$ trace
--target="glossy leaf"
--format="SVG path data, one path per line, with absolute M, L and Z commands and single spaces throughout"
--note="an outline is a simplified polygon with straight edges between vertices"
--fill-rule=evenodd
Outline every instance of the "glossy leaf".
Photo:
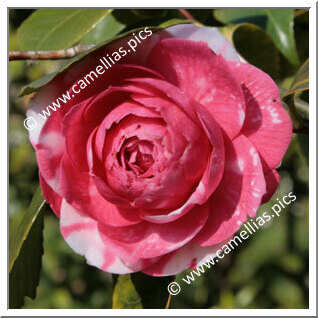
M 300 61 L 302 63 L 308 58 L 309 54 L 309 10 L 301 9 L 302 10 L 297 10 L 295 13 L 294 24 L 294 30 L 295 36 L 296 46 Z
M 284 56 L 294 65 L 298 65 L 299 61 L 297 52 L 296 47 L 293 28 L 294 10 L 292 9 L 264 9 L 267 15 L 268 19 L 267 28 L 267 32 L 271 35 L 273 40 Z
M 309 61 L 308 58 L 300 68 L 296 74 L 290 88 L 288 92 L 284 94 L 284 97 L 291 94 L 295 94 L 295 93 L 304 91 L 309 89 Z
M 58 72 L 54 72 L 48 74 L 29 84 L 22 88 L 21 93 L 20 91 L 19 97 L 30 94 L 37 91 L 43 86 L 49 82 L 54 78 L 57 73 Z
M 160 277 L 153 277 L 139 272 L 137 273 L 122 275 L 113 275 L 114 284 L 113 301 L 113 309 L 139 309 L 143 308 L 148 309 L 162 309 L 168 307 L 169 295 L 166 287 L 174 280 L 174 276 Z
M 265 18 L 266 20 L 265 14 L 263 9 L 217 9 L 215 10 L 214 11 L 214 17 L 219 21 L 225 24 L 234 23 L 254 23 L 260 26 L 265 26 Z
M 24 303 L 24 297 L 28 296 L 34 299 L 36 295 L 36 288 L 39 282 L 41 266 L 41 260 L 43 252 L 43 210 L 45 203 L 39 187 L 35 193 L 27 212 L 23 217 L 17 231 L 9 250 L 9 308 L 21 308 Z
M 268 74 L 274 79 L 277 79 L 279 74 L 279 57 L 278 50 L 271 38 L 262 28 L 254 24 L 248 23 L 243 23 L 245 24 L 232 25 L 220 28 L 220 30 L 234 45 L 239 54 L 248 62 L 261 69 Z
M 293 96 L 294 100 L 294 104 L 295 110 L 299 119 L 304 126 L 309 127 L 309 104 L 295 95 Z
M 108 15 L 107 15 L 90 31 L 85 35 L 81 42 L 87 44 L 98 44 L 105 41 L 110 39 L 117 35 L 122 31 L 129 25 L 132 25 L 138 21 L 138 17 L 129 10 L 120 9 L 116 9 Z
M 288 95 L 282 99 L 284 105 L 287 109 L 292 120 L 293 126 L 293 132 L 296 133 L 301 133 L 308 134 L 309 118 L 309 104 L 303 101 L 297 97 L 293 94 L 289 95 Z
M 39 9 L 29 16 L 22 24 L 18 30 L 17 36 L 22 50 L 55 50 L 68 48 L 76 43 L 91 29 L 104 17 L 110 13 L 113 9 Z
M 137 32 L 143 29 L 144 28 L 138 28 L 122 34 L 110 40 L 104 41 L 104 42 L 97 45 L 91 49 L 85 52 L 78 55 L 71 59 L 57 71 L 50 74 L 23 87 L 19 95 L 20 97 L 32 93 L 39 91 L 42 87 L 48 83 L 55 77 L 59 74 L 66 71 L 70 66 L 84 58 L 87 55 L 94 51 L 110 44 L 113 42 L 130 35 L 135 32 Z M 163 28 L 156 27 L 152 27 L 154 28 L 149 28 L 154 32 L 155 32 Z
M 304 64 L 300 68 L 296 74 L 289 90 L 289 91 L 283 93 L 282 97 L 284 101 L 288 106 L 289 111 L 293 121 L 294 132 L 308 131 L 309 123 L 309 104 L 305 101 L 300 98 L 299 94 L 309 90 L 309 60 L 306 60 Z
M 272 39 L 278 48 L 288 61 L 294 65 L 298 65 L 299 60 L 296 48 L 293 28 L 294 10 L 292 9 L 219 9 L 214 11 L 214 15 L 217 20 L 225 24 L 232 23 L 240 23 L 244 22 L 256 24 L 263 28 L 271 35 Z

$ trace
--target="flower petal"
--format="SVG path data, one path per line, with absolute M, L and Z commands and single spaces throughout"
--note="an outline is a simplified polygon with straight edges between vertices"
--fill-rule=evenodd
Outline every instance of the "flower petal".
M 157 89 L 158 90 L 157 94 L 163 94 L 181 108 L 205 133 L 211 145 L 212 150 L 209 161 L 200 181 L 186 202 L 179 208 L 168 213 L 165 212 L 160 214 L 154 215 L 151 210 L 148 212 L 145 208 L 142 212 L 142 217 L 150 222 L 161 223 L 171 222 L 182 216 L 192 209 L 197 204 L 203 204 L 217 187 L 221 179 L 224 166 L 224 143 L 221 131 L 218 125 L 209 111 L 205 108 L 190 98 L 176 87 L 170 83 L 154 79 L 133 79 L 136 83 L 144 85 L 144 87 L 152 87 L 154 90 L 154 95 Z M 132 98 L 138 98 L 133 95 L 132 94 Z
M 272 170 L 278 166 L 282 159 L 288 147 L 292 137 L 292 125 L 290 117 L 280 102 L 280 95 L 278 87 L 268 75 L 259 69 L 247 63 L 233 62 L 229 62 L 241 83 L 246 103 L 246 118 L 241 132 L 253 143 L 265 164 L 263 165 L 264 171 Z
M 121 85 L 123 82 L 132 77 L 136 78 L 141 77 L 158 78 L 162 77 L 153 71 L 144 67 L 135 65 L 114 65 L 112 69 L 108 70 L 102 75 L 94 81 L 93 85 L 86 89 L 89 93 L 84 93 L 86 94 L 78 104 L 69 109 L 61 121 L 62 132 L 66 139 L 66 149 L 70 158 L 74 165 L 83 170 L 88 171 L 86 156 L 82 155 L 86 152 L 86 145 L 88 137 L 94 128 L 99 125 L 102 121 L 113 108 L 118 105 L 125 102 L 128 94 L 123 92 L 122 95 L 116 94 L 116 87 Z
M 76 170 L 72 165 L 66 155 L 65 157 L 64 155 L 61 166 L 61 187 L 64 199 L 76 209 L 88 215 L 92 218 L 100 222 L 113 226 L 126 226 L 138 223 L 142 221 L 138 215 L 138 211 L 130 210 L 119 207 L 105 200 L 98 191 L 93 178 L 87 173 Z
M 111 250 L 123 260 L 126 264 L 133 264 L 144 258 L 152 258 L 166 254 L 181 247 L 191 240 L 205 224 L 208 214 L 207 205 L 194 207 L 188 214 L 177 220 L 169 223 L 159 224 L 150 223 L 146 221 L 135 225 L 123 227 L 111 227 L 103 224 L 99 224 L 99 228 L 100 234 L 105 244 L 111 247 Z
M 96 221 L 84 215 L 70 205 L 63 199 L 61 209 L 60 227 L 62 235 L 70 247 L 77 253 L 85 256 L 88 264 L 99 268 L 110 273 L 123 274 L 135 272 L 147 267 L 156 261 L 158 259 L 146 260 L 141 260 L 132 266 L 128 266 L 121 261 L 112 251 L 110 247 L 104 244 L 99 234 Z
M 194 268 L 202 265 L 207 262 L 216 257 L 216 252 L 223 247 L 223 243 L 212 246 L 203 247 L 191 242 L 181 248 L 163 256 L 155 263 L 142 271 L 145 273 L 152 276 L 162 276 L 175 275 L 180 273 L 185 270 L 190 268 L 194 269 Z M 210 268 L 207 265 L 206 269 Z
M 180 24 L 173 26 L 169 27 L 165 30 L 176 38 L 184 39 L 188 40 L 197 41 L 201 41 L 206 43 L 212 51 L 218 55 L 221 54 L 225 59 L 235 61 L 239 61 L 239 58 L 233 46 L 219 31 L 216 27 L 198 27 L 192 24 Z
M 60 217 L 60 212 L 62 200 L 62 197 L 57 194 L 46 182 L 40 172 L 39 174 L 40 185 L 41 187 L 42 193 L 45 199 L 50 206 L 53 211 L 56 215 L 58 217 Z
M 215 55 L 205 43 L 179 39 L 162 39 L 154 48 L 150 54 L 148 60 L 148 65 L 164 76 L 169 81 L 182 90 L 195 100 L 206 107 L 231 140 L 241 131 L 245 116 L 245 104 L 243 94 L 239 83 L 234 73 L 228 65 L 225 59 L 220 55 Z
M 273 170 L 267 171 L 264 175 L 266 183 L 266 193 L 263 197 L 262 199 L 262 203 L 265 203 L 270 200 L 270 199 L 275 192 L 281 179 L 279 174 L 274 168 Z
M 202 246 L 211 246 L 219 243 L 225 240 L 234 234 L 246 220 L 248 215 L 255 217 L 257 210 L 261 203 L 262 197 L 266 193 L 266 188 L 261 161 L 254 146 L 243 136 L 239 136 L 231 143 L 226 146 L 226 162 L 223 177 L 218 188 L 211 197 L 209 203 L 210 209 L 209 218 L 203 230 L 195 237 L 193 241 Z
M 60 166 L 61 160 L 65 151 L 65 139 L 60 132 L 59 127 L 59 119 L 56 113 L 50 120 L 48 120 L 44 126 L 35 146 L 37 159 L 40 171 L 43 178 L 46 182 L 57 194 L 61 195 L 60 184 Z

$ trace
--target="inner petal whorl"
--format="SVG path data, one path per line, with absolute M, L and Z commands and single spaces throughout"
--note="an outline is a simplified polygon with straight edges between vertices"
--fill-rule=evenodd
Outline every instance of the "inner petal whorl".
M 125 141 L 117 154 L 118 164 L 124 169 L 128 171 L 132 171 L 136 177 L 152 177 L 153 175 L 149 170 L 153 165 L 155 161 L 153 155 L 153 151 L 154 147 L 153 142 L 146 140 L 141 140 L 136 137 L 132 137 Z

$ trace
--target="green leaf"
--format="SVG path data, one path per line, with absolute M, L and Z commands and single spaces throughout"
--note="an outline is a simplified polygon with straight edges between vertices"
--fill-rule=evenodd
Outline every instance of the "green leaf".
M 215 10 L 214 11 L 214 17 L 219 21 L 225 24 L 234 23 L 254 23 L 260 26 L 264 26 L 264 17 L 263 17 L 265 14 L 263 9 L 217 9 Z
M 239 54 L 249 63 L 261 69 L 272 77 L 273 79 L 277 79 L 279 74 L 279 57 L 278 50 L 271 38 L 262 28 L 254 24 L 248 23 L 243 23 L 245 24 L 231 25 L 220 28 L 220 30 L 234 45 Z
M 22 23 L 17 32 L 18 39 L 22 50 L 55 50 L 68 48 L 76 43 L 91 29 L 104 17 L 112 11 L 112 9 L 39 9 L 32 14 Z
M 144 26 L 155 25 L 159 25 L 165 28 L 174 25 L 182 23 L 191 23 L 191 21 L 185 20 L 182 16 L 182 19 L 176 18 L 175 17 L 170 20 L 166 19 L 170 16 L 173 16 L 172 10 L 167 11 L 165 10 L 136 10 L 120 9 L 116 9 L 110 14 L 105 17 L 89 32 L 85 36 L 81 41 L 81 43 L 88 44 L 98 44 L 105 41 L 110 39 L 117 35 L 121 32 L 127 30 L 128 27 L 132 27 L 137 28 Z M 168 16 L 164 20 L 167 20 L 162 23 L 162 15 L 167 15 L 168 12 Z
M 305 125 L 308 127 L 309 123 L 309 104 L 296 96 L 294 96 L 294 101 L 295 107 L 297 114 Z
M 289 96 L 287 95 L 293 94 L 304 91 L 309 89 L 309 59 L 307 59 L 300 68 L 296 74 L 290 88 L 288 92 L 284 94 L 284 97 Z
M 49 82 L 54 78 L 57 73 L 58 72 L 52 72 L 25 86 L 24 86 L 19 94 L 19 97 L 30 94 L 37 91 L 43 86 Z
M 261 69 L 272 77 L 272 78 L 277 79 L 279 74 L 279 58 L 278 51 L 275 45 L 270 36 L 259 27 L 253 24 L 240 24 L 235 30 L 232 37 L 234 46 L 246 61 L 255 66 Z
M 290 88 L 288 92 L 283 92 L 282 97 L 284 102 L 288 105 L 288 109 L 293 121 L 294 132 L 308 131 L 309 123 L 309 104 L 305 101 L 300 98 L 302 96 L 299 94 L 309 90 L 309 61 L 308 58 L 300 68 L 296 74 Z
M 19 95 L 21 97 L 28 94 L 39 91 L 42 87 L 50 82 L 54 78 L 61 73 L 64 72 L 75 63 L 79 61 L 89 54 L 96 50 L 100 49 L 105 46 L 109 45 L 113 42 L 121 39 L 127 37 L 131 36 L 132 33 L 137 32 L 145 28 L 138 28 L 122 34 L 113 39 L 104 42 L 97 45 L 91 49 L 78 55 L 71 59 L 65 64 L 56 72 L 46 75 L 46 76 L 23 87 Z M 160 27 L 150 27 L 149 29 L 155 32 L 163 29 Z
M 292 120 L 293 126 L 293 132 L 296 133 L 301 133 L 308 134 L 309 120 L 309 104 L 306 102 L 297 97 L 293 94 L 291 94 L 286 96 L 282 99 L 283 103 L 288 109 L 289 114 Z
M 294 24 L 294 30 L 295 36 L 296 46 L 300 61 L 302 63 L 308 58 L 309 54 L 309 10 L 301 9 L 302 10 L 297 10 L 295 13 Z
M 42 196 L 40 188 L 38 188 L 35 193 L 27 212 L 23 217 L 10 247 L 9 252 L 9 308 L 21 308 L 24 303 L 24 297 L 28 296 L 34 299 L 36 295 L 36 288 L 39 282 L 41 266 L 41 260 L 43 252 L 43 208 L 45 205 L 45 201 Z
M 296 66 L 299 64 L 299 60 L 296 48 L 293 26 L 294 13 L 294 9 L 218 9 L 214 11 L 215 18 L 219 21 L 226 24 L 231 23 L 240 23 L 244 22 L 249 23 L 253 23 L 265 29 L 271 36 L 273 41 L 281 52 L 289 62 Z
M 297 66 L 299 64 L 299 60 L 296 48 L 293 26 L 294 13 L 294 9 L 264 9 L 268 17 L 267 32 L 271 35 L 273 40 L 282 53 L 292 64 Z
M 117 9 L 105 16 L 92 30 L 87 33 L 81 41 L 81 43 L 88 44 L 98 44 L 105 41 L 110 39 L 117 35 L 122 31 L 129 25 L 132 25 L 140 19 L 130 11 L 132 10 Z
M 123 275 L 113 275 L 114 284 L 113 301 L 113 309 L 136 309 L 140 308 L 151 309 L 158 309 L 165 308 L 169 306 L 170 295 L 167 290 L 167 286 L 174 280 L 174 276 L 158 277 L 149 276 L 140 272 L 136 273 Z

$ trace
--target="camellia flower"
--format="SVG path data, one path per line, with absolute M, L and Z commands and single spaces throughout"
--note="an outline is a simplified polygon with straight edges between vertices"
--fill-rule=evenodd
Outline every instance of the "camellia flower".
M 270 77 L 258 68 L 240 61 L 233 47 L 216 29 L 187 24 L 174 26 L 163 31 L 155 32 L 141 43 L 134 52 L 128 53 L 75 96 L 70 89 L 93 70 L 102 58 L 126 45 L 131 35 L 116 40 L 93 51 L 58 75 L 39 91 L 32 101 L 27 115 L 37 116 L 41 110 L 68 89 L 73 95 L 69 101 L 30 132 L 30 139 L 36 151 L 43 195 L 59 218 L 62 235 L 73 250 L 85 256 L 88 263 L 108 272 L 120 274 L 141 271 L 154 276 L 172 275 L 203 263 L 228 241 L 249 217 L 255 217 L 260 204 L 269 199 L 278 186 L 279 174 L 275 170 L 281 161 L 291 140 L 292 128 L 290 118 L 281 103 L 278 88 Z

